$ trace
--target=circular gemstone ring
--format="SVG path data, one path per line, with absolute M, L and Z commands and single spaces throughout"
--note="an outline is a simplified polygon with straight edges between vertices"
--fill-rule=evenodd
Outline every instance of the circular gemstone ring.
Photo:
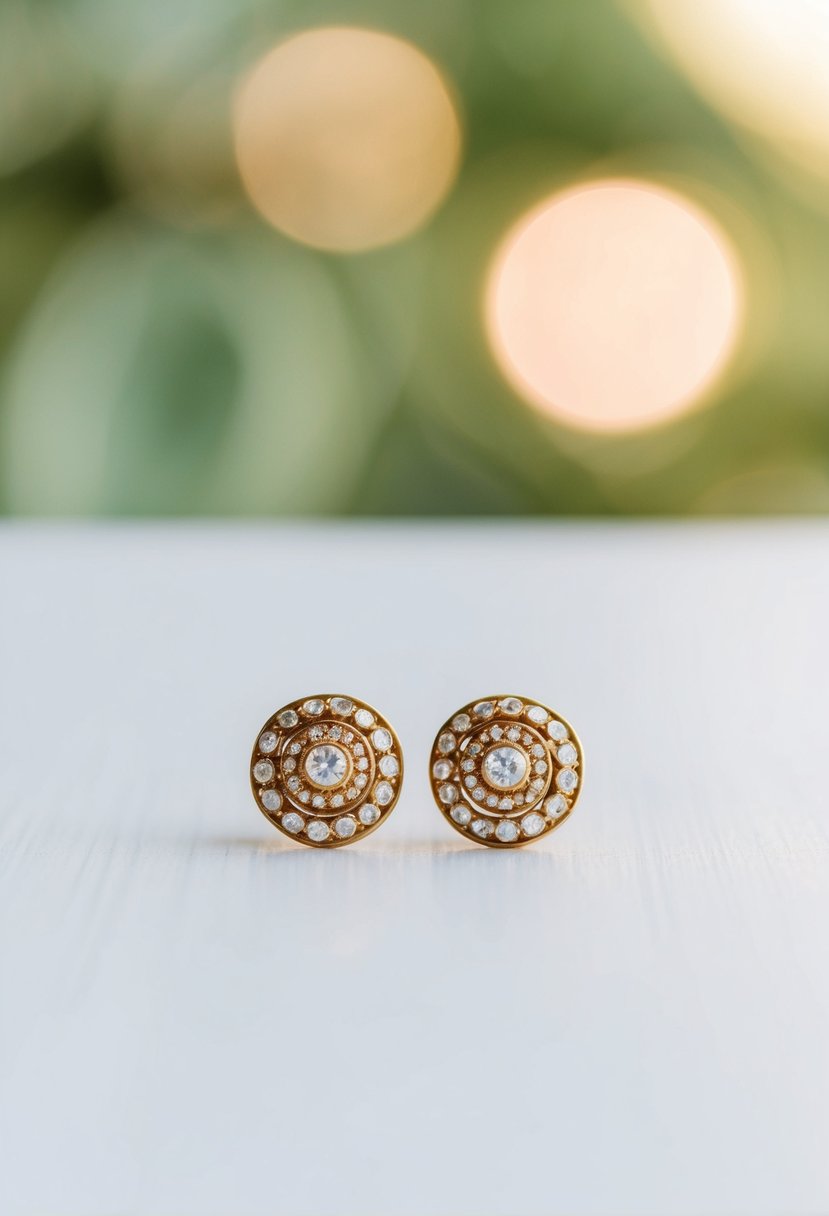
M 326 694 L 291 702 L 275 712 L 258 732 L 250 764 L 251 785 L 257 804 L 268 820 L 285 834 L 309 846 L 331 848 L 351 843 L 374 831 L 389 816 L 399 798 L 403 775 L 403 758 L 398 738 L 388 722 L 372 707 L 352 697 Z
M 436 803 L 453 828 L 472 841 L 494 847 L 517 847 L 538 839 L 558 828 L 569 816 L 579 796 L 583 777 L 583 757 L 581 743 L 569 723 L 554 711 L 536 701 L 514 696 L 493 696 L 470 703 L 453 714 L 437 732 L 430 759 L 430 782 Z

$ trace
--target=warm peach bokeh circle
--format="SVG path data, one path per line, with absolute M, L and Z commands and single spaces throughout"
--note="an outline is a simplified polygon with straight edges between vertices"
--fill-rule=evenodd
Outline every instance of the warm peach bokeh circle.
M 682 413 L 701 399 L 731 356 L 742 324 L 742 287 L 738 263 L 729 241 L 714 220 L 684 196 L 645 181 L 606 180 L 575 187 L 547 199 L 519 221 L 502 242 L 491 267 L 486 294 L 486 322 L 490 343 L 502 372 L 522 397 L 561 421 L 578 428 L 601 431 L 628 431 L 651 426 Z
M 277 45 L 252 68 L 240 87 L 235 110 L 234 137 L 239 172 L 251 201 L 269 222 L 295 239 L 325 249 L 348 251 L 367 249 L 399 240 L 420 226 L 438 206 L 454 180 L 459 162 L 461 141 L 459 121 L 449 89 L 437 68 L 420 50 L 404 40 L 372 30 L 333 27 L 308 30 Z

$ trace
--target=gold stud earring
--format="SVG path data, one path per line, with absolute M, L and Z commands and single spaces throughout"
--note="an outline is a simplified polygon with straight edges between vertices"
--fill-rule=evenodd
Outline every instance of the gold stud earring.
M 580 741 L 570 725 L 559 715 L 537 701 L 511 696 L 495 696 L 473 702 L 453 714 L 437 733 L 430 758 L 430 783 L 437 805 L 453 828 L 466 838 L 493 847 L 519 847 L 554 831 L 568 818 L 578 800 L 583 778 L 583 756 Z
M 251 785 L 256 803 L 268 820 L 285 834 L 311 847 L 337 847 L 360 840 L 385 822 L 399 798 L 403 776 L 403 759 L 399 740 L 388 722 L 372 707 L 352 697 L 326 694 L 291 702 L 274 713 L 258 733 L 250 764 Z

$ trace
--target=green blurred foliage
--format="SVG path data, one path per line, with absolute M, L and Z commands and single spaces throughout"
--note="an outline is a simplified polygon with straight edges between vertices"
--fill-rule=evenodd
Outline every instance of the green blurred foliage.
M 8 514 L 630 514 L 819 511 L 829 508 L 829 344 L 826 339 L 829 226 L 820 198 L 801 190 L 763 150 L 713 112 L 650 39 L 634 6 L 603 0 L 456 0 L 272 3 L 261 0 L 143 0 L 6 0 L 0 16 L 0 236 L 4 286 L 0 316 L 0 504 Z M 592 173 L 636 174 L 676 183 L 715 215 L 739 248 L 748 273 L 749 327 L 743 352 L 709 407 L 646 434 L 606 437 L 573 432 L 524 405 L 501 379 L 485 343 L 481 307 L 484 273 L 500 237 L 522 212 L 553 190 Z M 396 246 L 358 255 L 324 254 L 294 243 L 268 227 L 245 202 L 232 160 L 229 105 L 239 74 L 281 36 L 322 23 L 378 28 L 409 38 L 442 66 L 456 90 L 466 138 L 460 179 L 426 228 Z

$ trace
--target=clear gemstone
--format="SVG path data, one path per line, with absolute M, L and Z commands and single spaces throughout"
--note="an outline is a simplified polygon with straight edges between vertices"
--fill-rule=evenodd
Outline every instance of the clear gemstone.
M 381 751 L 388 750 L 392 745 L 392 737 L 388 730 L 380 728 L 371 733 L 372 742 L 375 748 Z
M 503 736 L 504 732 L 503 728 L 497 724 L 492 727 L 490 732 L 491 736 L 494 740 L 499 740 Z
M 335 821 L 334 830 L 337 836 L 342 839 L 346 839 L 354 835 L 356 828 L 356 822 L 352 816 L 343 816 Z
M 361 757 L 357 762 L 356 767 L 360 772 L 364 772 L 368 769 L 369 765 L 369 760 L 365 757 Z
M 310 728 L 308 734 L 310 739 L 317 740 L 323 737 L 324 732 L 322 727 L 317 725 Z
M 328 734 L 331 739 L 338 740 L 342 737 L 342 727 L 338 725 L 334 725 L 328 730 Z
M 524 805 L 523 804 L 525 800 L 523 794 L 519 792 L 514 795 L 514 802 L 516 806 Z
M 578 782 L 578 775 L 572 768 L 564 768 L 556 775 L 556 786 L 565 793 L 569 793 L 576 789 Z
M 307 834 L 310 839 L 314 841 L 319 842 L 326 840 L 330 834 L 330 830 L 327 824 L 320 820 L 312 820 L 307 827 Z
M 304 703 L 302 707 L 305 712 L 314 716 L 319 715 L 324 710 L 324 702 L 320 699 L 310 699 Z
M 545 780 L 542 778 L 534 778 L 530 784 L 532 790 L 539 792 L 544 789 L 545 784 Z
M 483 701 L 475 705 L 473 711 L 476 716 L 482 718 L 487 718 L 491 716 L 494 711 L 493 703 L 489 701 Z
M 264 807 L 270 811 L 278 811 L 282 804 L 282 799 L 280 794 L 274 789 L 263 790 L 261 796 L 261 800 Z
M 544 830 L 545 822 L 543 816 L 536 812 L 532 812 L 529 814 L 525 815 L 521 821 L 521 826 L 526 836 L 533 837 L 538 835 Z
M 278 743 L 277 735 L 273 732 L 267 731 L 260 736 L 258 745 L 261 752 L 266 753 L 270 753 L 274 751 Z
M 298 754 L 301 750 L 301 744 L 295 741 L 290 744 L 288 749 L 289 753 L 293 755 Z
M 454 785 L 444 784 L 439 788 L 439 795 L 440 801 L 447 805 L 449 805 L 457 801 L 458 797 L 458 790 Z
M 507 797 L 503 797 L 498 803 L 499 809 L 503 810 L 508 811 L 513 809 L 513 800 Z
M 547 733 L 554 741 L 561 741 L 567 738 L 567 729 L 562 723 L 552 719 L 547 726 Z
M 463 760 L 461 767 L 464 772 L 470 772 L 474 771 L 475 767 L 475 762 L 472 760 Z
M 487 820 L 481 819 L 476 819 L 471 825 L 471 830 L 478 836 L 482 838 L 486 838 L 492 834 L 492 826 Z
M 471 725 L 471 720 L 468 714 L 462 713 L 456 715 L 452 720 L 452 726 L 455 731 L 462 733 L 468 730 Z
M 363 728 L 367 728 L 373 725 L 374 721 L 374 716 L 370 711 L 360 708 L 354 715 L 356 724 Z
M 534 773 L 541 775 L 546 774 L 548 766 L 546 761 L 542 760 L 539 760 L 534 763 Z
M 288 773 L 293 772 L 296 768 L 296 758 L 289 756 L 284 759 L 282 766 L 283 770 Z
M 384 781 L 378 784 L 374 792 L 376 802 L 383 806 L 388 805 L 392 800 L 394 796 L 394 792 L 392 787 L 388 782 Z
M 515 748 L 503 745 L 491 749 L 486 755 L 483 765 L 484 775 L 488 783 L 493 787 L 499 789 L 506 789 L 513 788 L 521 783 L 526 776 L 528 763 L 527 758 L 523 752 Z
M 455 749 L 456 743 L 455 735 L 450 732 L 443 732 L 438 739 L 438 749 L 443 753 L 450 753 Z
M 346 792 L 348 799 L 353 801 L 357 796 L 357 788 L 354 786 L 350 786 Z
M 563 796 L 559 793 L 546 800 L 545 804 L 545 809 L 550 816 L 557 816 L 563 813 L 567 808 L 567 803 Z
M 347 698 L 339 696 L 331 697 L 331 708 L 333 712 L 341 716 L 346 716 L 350 715 L 354 707 L 353 702 Z
M 519 713 L 523 707 L 523 703 L 518 699 L 514 697 L 508 697 L 499 702 L 500 708 L 506 713 L 511 715 Z
M 523 742 L 528 748 L 532 743 L 532 736 L 525 732 L 523 735 Z
M 281 712 L 277 717 L 277 721 L 280 726 L 287 729 L 297 725 L 298 721 L 298 716 L 294 710 L 289 709 Z
M 304 826 L 305 821 L 301 815 L 295 812 L 287 812 L 282 819 L 282 826 L 288 831 L 292 833 L 297 833 L 301 831 Z
M 470 755 L 478 755 L 481 751 L 481 745 L 476 742 L 469 744 L 468 749 L 467 749 Z
M 505 843 L 513 842 L 518 838 L 519 832 L 518 826 L 512 820 L 503 820 L 496 825 L 495 834 L 498 840 Z
M 507 738 L 514 742 L 519 740 L 521 736 L 521 732 L 519 728 L 514 726 L 510 728 L 507 732 Z
M 475 800 L 479 801 L 483 801 L 485 794 L 483 787 L 479 786 L 473 789 L 472 795 Z
M 337 808 L 341 807 L 343 805 L 344 801 L 342 794 L 337 794 L 332 797 L 331 802 L 332 807 Z
M 299 800 L 305 803 L 309 802 L 311 796 L 309 790 L 301 789 L 298 795 Z
M 380 811 L 375 805 L 368 803 L 359 809 L 359 817 L 361 822 L 367 826 L 376 822 L 380 816 Z
M 368 779 L 367 775 L 364 773 L 358 773 L 355 777 L 354 781 L 355 785 L 358 789 L 363 789 L 367 783 Z
M 299 789 L 301 784 L 300 779 L 295 775 L 290 776 L 287 782 L 288 787 L 291 791 L 295 791 Z
M 462 805 L 457 805 L 451 810 L 450 815 L 455 822 L 462 826 L 466 826 L 469 822 L 471 818 L 471 811 L 466 807 Z
M 314 795 L 311 801 L 312 806 L 318 809 L 323 808 L 325 804 L 325 800 L 322 795 L 316 794 L 318 795 Z
M 273 763 L 269 760 L 260 760 L 254 765 L 253 774 L 256 781 L 263 784 L 273 779 L 275 771 Z
M 576 748 L 573 744 L 568 742 L 557 749 L 557 759 L 563 765 L 572 765 L 576 763 L 578 759 L 578 753 Z
M 396 757 L 392 755 L 386 755 L 381 758 L 379 765 L 380 772 L 385 776 L 391 778 L 396 776 L 399 772 L 399 763 Z
M 305 757 L 304 766 L 309 779 L 318 787 L 330 788 L 340 784 L 346 775 L 347 769 L 347 757 L 341 748 L 330 744 L 322 744 L 312 748 Z
M 360 757 L 364 756 L 365 752 L 364 746 L 360 741 L 354 744 L 352 749 L 355 755 Z M 353 735 L 349 732 L 345 735 L 344 740 L 346 743 L 350 742 L 353 737 Z
M 452 763 L 447 760 L 438 760 L 433 767 L 433 773 L 436 779 L 440 780 L 444 780 L 451 776 L 453 767 Z
M 546 750 L 542 744 L 537 743 L 532 746 L 532 755 L 536 758 L 545 758 L 547 753 Z
M 464 777 L 464 782 L 465 786 L 469 789 L 474 789 L 477 784 L 477 778 L 474 774 L 470 774 Z
M 539 706 L 530 706 L 527 710 L 527 717 L 532 721 L 536 723 L 543 724 L 547 719 L 548 715 L 546 710 Z
M 495 808 L 497 805 L 497 796 L 493 795 L 488 795 L 486 801 L 488 807 Z

